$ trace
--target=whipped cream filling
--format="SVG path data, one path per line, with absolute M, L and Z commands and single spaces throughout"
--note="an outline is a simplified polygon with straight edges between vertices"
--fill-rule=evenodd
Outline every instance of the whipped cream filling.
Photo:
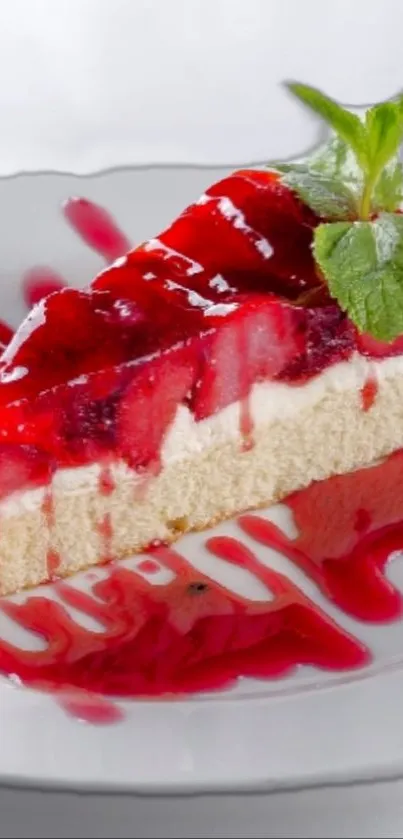
M 360 391 L 369 378 L 375 378 L 378 382 L 391 376 L 403 375 L 403 355 L 375 361 L 355 353 L 349 360 L 332 365 L 314 378 L 301 385 L 270 381 L 255 383 L 249 397 L 249 411 L 253 426 L 257 427 L 279 420 L 288 418 L 319 401 L 327 393 L 354 390 Z M 161 456 L 162 464 L 166 465 L 186 457 L 192 457 L 209 448 L 221 445 L 229 440 L 241 438 L 241 404 L 238 400 L 205 420 L 198 422 L 186 406 L 179 406 L 175 420 L 167 434 L 162 447 Z
M 355 353 L 349 360 L 332 365 L 314 378 L 301 385 L 270 381 L 257 383 L 252 388 L 249 399 L 249 412 L 254 428 L 279 420 L 289 418 L 318 402 L 329 393 L 355 390 L 360 391 L 369 379 L 375 379 L 379 384 L 391 377 L 403 374 L 403 355 L 374 361 Z M 179 405 L 175 419 L 167 433 L 161 449 L 161 462 L 163 467 L 183 459 L 190 459 L 209 449 L 223 445 L 231 440 L 241 440 L 241 402 L 236 402 L 204 420 L 197 421 L 187 406 Z M 97 490 L 103 464 L 95 463 L 87 466 L 57 469 L 52 479 L 52 490 L 75 494 Z M 41 508 L 48 489 L 41 487 L 15 492 L 0 503 L 0 515 L 5 516 L 19 515 Z M 123 461 L 118 461 L 110 466 L 114 482 L 128 481 L 141 483 L 144 479 L 144 473 L 137 473 Z

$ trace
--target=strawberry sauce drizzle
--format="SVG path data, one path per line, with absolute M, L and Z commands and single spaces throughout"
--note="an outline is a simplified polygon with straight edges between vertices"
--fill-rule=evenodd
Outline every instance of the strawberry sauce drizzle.
M 103 562 L 108 563 L 113 560 L 113 556 L 111 546 L 113 534 L 112 524 L 111 517 L 110 513 L 105 513 L 103 519 L 99 522 L 98 527 L 98 531 L 100 535 L 102 542 L 103 546 L 102 550 Z
M 58 573 L 59 567 L 60 569 L 61 559 L 59 553 L 53 549 L 49 549 L 47 553 L 47 572 L 50 580 L 54 580 L 57 579 Z
M 242 441 L 242 451 L 248 451 L 252 449 L 254 444 L 253 436 L 254 426 L 250 408 L 250 397 L 245 397 L 240 404 L 240 430 Z
M 104 632 L 91 632 L 74 621 L 60 604 L 42 597 L 30 597 L 22 606 L 5 600 L 2 607 L 7 614 L 26 628 L 40 634 L 47 642 L 46 650 L 39 652 L 22 651 L 5 642 L 0 643 L 0 669 L 4 672 L 17 674 L 24 683 L 45 690 L 59 689 L 63 686 L 96 694 L 122 697 L 176 695 L 227 687 L 243 676 L 259 678 L 276 677 L 289 672 L 298 664 L 311 664 L 331 670 L 354 668 L 364 665 L 369 659 L 368 651 L 306 598 L 298 588 L 283 576 L 262 566 L 255 555 L 237 540 L 224 538 L 208 540 L 207 547 L 215 555 L 249 570 L 271 591 L 273 600 L 252 601 L 237 595 L 208 576 L 195 571 L 177 551 L 167 547 L 159 547 L 152 552 L 161 564 L 175 573 L 173 580 L 164 586 L 152 585 L 143 577 L 121 566 L 116 566 L 105 580 L 95 583 L 91 589 L 96 598 L 65 583 L 57 584 L 57 592 L 65 603 L 92 617 L 104 628 Z
M 42 512 L 45 520 L 45 524 L 48 531 L 52 532 L 54 524 L 54 502 L 52 490 L 49 485 L 45 490 L 45 492 L 42 504 Z M 47 568 L 49 579 L 52 580 L 56 579 L 61 560 L 59 553 L 53 547 L 49 547 L 47 554 Z
M 239 518 L 240 527 L 257 541 L 280 552 L 309 575 L 327 596 L 346 612 L 363 621 L 384 622 L 400 617 L 403 610 L 402 596 L 384 575 L 387 560 L 392 553 L 403 550 L 403 450 L 370 469 L 362 469 L 348 475 L 338 476 L 313 484 L 305 490 L 289 497 L 286 502 L 292 511 L 299 534 L 296 539 L 290 539 L 272 523 L 257 515 L 244 515 Z
M 362 388 L 361 393 L 362 407 L 364 412 L 369 411 L 375 403 L 379 388 L 377 380 L 374 376 L 370 376 L 367 380 Z
M 45 490 L 42 505 L 42 511 L 47 529 L 51 529 L 54 524 L 54 503 L 52 490 L 49 485 Z
M 116 487 L 116 483 L 114 478 L 112 472 L 110 465 L 104 465 L 101 470 L 98 483 L 99 489 L 100 494 L 107 496 L 113 493 Z

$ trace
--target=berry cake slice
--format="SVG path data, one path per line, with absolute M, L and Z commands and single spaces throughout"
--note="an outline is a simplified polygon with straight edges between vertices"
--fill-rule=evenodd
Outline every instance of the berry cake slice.
M 33 309 L 4 352 L 0 364 L 0 593 L 6 593 L 137 551 L 158 541 L 171 541 L 188 530 L 204 528 L 239 511 L 273 502 L 317 479 L 363 466 L 403 446 L 403 217 L 399 212 L 403 178 L 397 154 L 403 130 L 401 101 L 378 104 L 361 120 L 312 88 L 292 84 L 292 92 L 329 121 L 335 134 L 323 150 L 302 164 L 279 165 L 269 170 L 241 170 L 213 186 L 163 233 L 118 260 L 83 291 L 64 289 L 49 296 Z

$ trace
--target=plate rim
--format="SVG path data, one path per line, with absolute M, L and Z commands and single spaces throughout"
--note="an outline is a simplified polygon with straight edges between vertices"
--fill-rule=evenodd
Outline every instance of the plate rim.
M 403 690 L 403 662 L 399 667 L 365 678 L 361 678 L 288 696 L 248 697 L 231 700 L 153 702 L 135 701 L 123 721 L 109 726 L 88 726 L 67 717 L 50 696 L 0 683 L 0 783 L 5 786 L 64 791 L 127 793 L 138 795 L 186 795 L 237 792 L 269 792 L 384 780 L 394 780 L 403 776 L 403 733 L 399 699 Z M 114 751 L 114 761 L 99 772 L 99 761 L 110 748 L 111 740 L 120 730 L 124 744 L 142 743 L 145 750 L 134 759 L 120 761 L 118 777 L 115 771 L 119 749 Z M 158 723 L 160 753 L 158 776 L 149 774 L 156 766 L 154 752 L 143 769 L 142 758 L 146 758 L 146 735 Z M 69 755 L 65 760 L 55 759 L 54 736 L 45 748 L 49 724 L 61 743 L 68 737 Z M 322 696 L 325 689 L 333 714 L 330 725 L 328 713 L 318 717 L 315 707 Z M 187 727 L 190 720 L 191 751 L 183 740 L 179 749 L 173 749 L 172 732 L 178 737 Z M 299 738 L 294 730 L 282 741 L 281 728 L 297 718 L 302 722 Z M 23 712 L 27 738 L 13 756 L 11 749 L 21 735 L 21 716 Z M 226 751 L 221 737 L 206 738 L 206 724 L 216 733 L 224 730 Z M 32 758 L 40 746 L 40 762 L 32 769 Z M 343 730 L 347 737 L 348 748 L 343 752 L 340 734 Z M 315 743 L 314 726 L 317 720 L 323 723 Z M 203 761 L 196 766 L 204 739 Z M 379 706 L 388 711 L 379 719 Z M 299 704 L 297 714 L 293 713 L 295 702 Z M 396 740 L 390 737 L 391 730 L 396 732 Z M 268 722 L 266 729 L 261 727 L 262 720 Z M 357 718 L 358 708 L 366 710 Z M 245 714 L 246 705 L 251 723 Z

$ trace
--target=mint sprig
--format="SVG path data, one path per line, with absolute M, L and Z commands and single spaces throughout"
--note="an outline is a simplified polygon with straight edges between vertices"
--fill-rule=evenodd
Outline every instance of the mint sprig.
M 368 109 L 362 119 L 313 87 L 293 82 L 288 84 L 288 89 L 328 124 L 332 131 L 332 137 L 321 149 L 304 162 L 296 164 L 276 164 L 271 167 L 280 172 L 282 179 L 324 221 L 315 228 L 313 250 L 321 277 L 328 285 L 330 292 L 360 331 L 369 333 L 381 341 L 391 341 L 403 333 L 403 215 L 398 212 L 403 199 L 403 167 L 398 155 L 403 138 L 403 99 L 399 98 L 378 104 Z
M 382 212 L 374 221 L 363 221 L 323 224 L 318 227 L 314 243 L 314 256 L 328 283 L 330 292 L 349 315 L 360 331 L 369 333 L 379 340 L 390 341 L 403 333 L 403 215 Z
M 397 154 L 403 138 L 403 104 L 401 98 L 378 104 L 367 110 L 362 119 L 315 88 L 297 83 L 291 82 L 286 85 L 290 91 L 316 114 L 322 117 L 336 135 L 341 162 L 334 178 L 345 185 L 347 177 L 343 162 L 349 155 L 355 159 L 358 176 L 354 191 L 355 212 L 358 217 L 364 220 L 370 217 L 373 207 L 373 201 L 376 188 L 385 167 Z M 306 165 L 310 170 L 317 169 L 314 158 L 307 160 Z M 301 193 L 301 198 L 315 210 L 315 196 L 311 205 L 304 189 L 305 197 Z M 324 148 L 322 159 L 333 152 L 331 144 Z M 299 185 L 295 176 L 293 187 L 299 194 Z M 403 192 L 403 173 L 400 186 Z M 325 217 L 325 212 L 319 212 L 320 216 Z M 397 209 L 398 203 L 392 208 Z

